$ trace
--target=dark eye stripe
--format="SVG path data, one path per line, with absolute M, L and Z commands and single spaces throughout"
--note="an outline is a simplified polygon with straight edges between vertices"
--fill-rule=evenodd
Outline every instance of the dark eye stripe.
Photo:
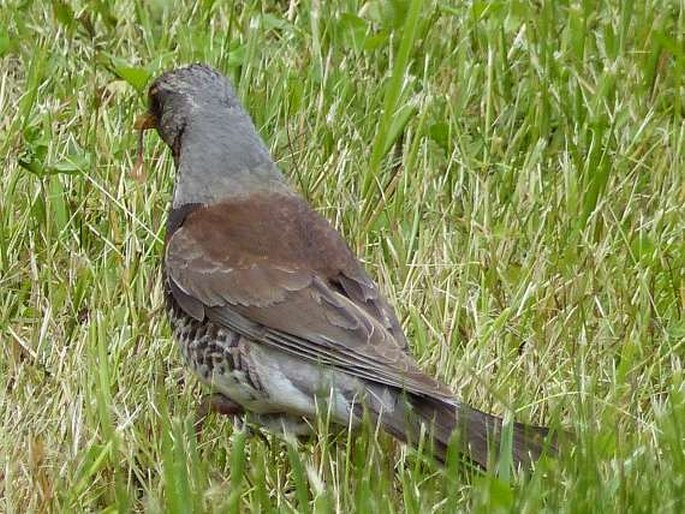
M 155 118 L 159 119 L 162 113 L 161 110 L 161 104 L 160 95 L 161 91 L 160 88 L 154 86 L 150 88 L 149 95 L 149 106 L 150 112 Z

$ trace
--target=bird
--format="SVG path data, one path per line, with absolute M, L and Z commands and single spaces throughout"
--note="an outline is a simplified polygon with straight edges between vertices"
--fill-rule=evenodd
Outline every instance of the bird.
M 461 401 L 447 385 L 422 371 L 416 363 L 396 313 L 338 231 L 291 187 L 272 157 L 231 83 L 222 73 L 205 64 L 197 63 L 163 72 L 149 86 L 147 112 L 134 124 L 141 133 L 154 128 L 171 151 L 175 168 L 175 182 L 167 220 L 163 263 L 164 297 L 171 330 L 187 367 L 211 390 L 205 409 L 233 416 L 249 416 L 250 421 L 269 430 L 298 436 L 311 434 L 314 419 L 324 405 L 334 425 L 355 428 L 369 418 L 401 442 L 416 446 L 427 436 L 432 457 L 444 464 L 450 444 L 455 444 L 468 461 L 485 470 L 498 462 L 503 432 L 509 436 L 511 462 L 518 468 L 530 469 L 543 453 L 553 455 L 557 450 L 557 438 L 549 428 L 518 423 L 505 424 L 501 418 L 476 409 Z

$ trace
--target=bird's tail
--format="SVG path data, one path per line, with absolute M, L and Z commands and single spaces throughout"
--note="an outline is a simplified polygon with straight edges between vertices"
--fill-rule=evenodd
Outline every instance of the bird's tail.
M 457 400 L 448 400 L 410 394 L 408 398 L 409 410 L 399 409 L 389 416 L 381 416 L 382 422 L 386 430 L 396 437 L 410 444 L 416 445 L 421 439 L 422 425 L 437 461 L 445 463 L 448 446 L 456 437 L 459 450 L 484 469 L 498 461 L 502 440 L 503 422 L 501 418 L 471 408 Z M 550 434 L 549 428 L 513 423 L 511 453 L 513 463 L 515 467 L 529 468 L 543 453 L 554 455 L 557 450 L 556 438 Z

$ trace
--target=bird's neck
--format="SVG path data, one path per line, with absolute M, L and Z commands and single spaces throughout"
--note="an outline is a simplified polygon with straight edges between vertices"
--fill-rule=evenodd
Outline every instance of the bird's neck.
M 176 182 L 173 201 L 174 209 L 188 203 L 211 204 L 221 200 L 244 197 L 256 193 L 269 193 L 292 194 L 293 192 L 276 166 L 264 144 L 244 111 L 235 110 L 227 113 L 206 113 L 191 120 L 181 137 L 180 151 L 176 157 Z

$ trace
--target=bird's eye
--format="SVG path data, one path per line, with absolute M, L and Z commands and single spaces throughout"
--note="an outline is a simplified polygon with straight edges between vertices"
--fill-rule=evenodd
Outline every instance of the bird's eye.
M 151 90 L 149 96 L 149 107 L 150 113 L 158 119 L 161 117 L 162 112 L 161 97 L 160 99 L 161 91 L 158 89 L 154 90 Z

